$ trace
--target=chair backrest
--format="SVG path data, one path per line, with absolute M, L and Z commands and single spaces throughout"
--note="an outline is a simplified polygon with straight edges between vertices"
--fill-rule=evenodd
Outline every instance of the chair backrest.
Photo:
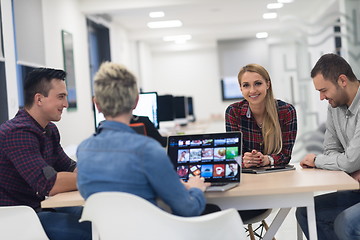
M 144 123 L 131 123 L 129 126 L 138 133 L 143 135 L 147 135 L 147 133 L 146 128 Z
M 161 209 L 144 199 L 132 194 L 120 192 L 102 192 L 93 194 L 86 200 L 82 215 L 81 221 L 91 221 L 99 235 L 101 240 L 123 239 L 132 240 L 154 239 L 158 240 L 173 239 L 171 240 L 214 239 L 230 240 L 239 239 L 246 239 L 242 221 L 238 213 L 235 209 L 230 209 L 201 216 L 195 217 L 181 217 L 173 215 Z
M 5 206 L 0 208 L 0 239 L 12 239 L 16 240 L 18 239 L 35 240 L 49 240 L 45 232 L 37 215 L 34 210 L 30 207 L 26 206 Z

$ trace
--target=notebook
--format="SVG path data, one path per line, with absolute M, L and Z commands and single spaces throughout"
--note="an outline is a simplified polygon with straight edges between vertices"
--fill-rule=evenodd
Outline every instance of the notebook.
M 184 135 L 168 136 L 168 146 L 167 151 L 170 158 L 179 177 L 185 181 L 189 179 L 190 176 L 199 176 L 204 177 L 206 182 L 210 182 L 211 186 L 205 191 L 225 191 L 234 187 L 240 183 L 241 167 L 236 161 L 237 157 L 242 155 L 242 132 L 227 132 L 223 133 L 216 133 L 202 134 Z
M 295 168 L 293 165 L 287 164 L 289 165 L 277 166 L 267 166 L 255 168 L 242 168 L 242 173 L 248 173 L 257 174 L 266 173 L 275 172 L 284 171 L 295 170 Z

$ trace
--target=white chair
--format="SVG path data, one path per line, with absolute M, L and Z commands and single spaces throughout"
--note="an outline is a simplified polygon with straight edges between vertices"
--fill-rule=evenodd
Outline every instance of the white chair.
M 32 240 L 49 240 L 45 232 L 37 215 L 34 210 L 30 207 L 26 206 L 5 206 L 0 208 L 0 239 L 23 240 L 21 239 Z
M 100 192 L 92 195 L 86 200 L 83 211 L 81 221 L 91 221 L 99 235 L 101 240 L 123 239 L 130 240 L 156 239 L 157 240 L 185 240 L 211 239 L 234 240 L 242 240 L 246 239 L 244 229 L 240 226 L 244 225 L 238 213 L 235 209 L 230 209 L 201 216 L 195 217 L 181 217 L 173 215 L 161 209 L 142 198 L 132 194 L 120 192 Z

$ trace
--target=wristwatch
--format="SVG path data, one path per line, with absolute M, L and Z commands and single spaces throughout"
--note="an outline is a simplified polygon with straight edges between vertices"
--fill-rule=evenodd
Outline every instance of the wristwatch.
M 272 158 L 269 154 L 268 157 L 268 158 L 270 162 L 270 165 L 274 165 L 274 161 L 273 156 Z

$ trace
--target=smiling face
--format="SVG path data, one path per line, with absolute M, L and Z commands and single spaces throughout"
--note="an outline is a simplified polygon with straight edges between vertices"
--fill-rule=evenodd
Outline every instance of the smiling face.
M 263 104 L 267 93 L 268 88 L 269 90 L 270 83 L 265 80 L 261 75 L 255 72 L 245 72 L 242 76 L 240 80 L 240 86 L 242 93 L 244 97 L 250 104 L 254 105 L 259 104 Z
M 320 92 L 320 100 L 324 100 L 324 99 L 328 100 L 329 104 L 334 108 L 344 105 L 346 105 L 348 101 L 348 97 L 343 87 L 343 82 L 340 75 L 336 83 L 332 81 L 328 80 L 325 79 L 322 74 L 318 74 L 313 78 L 313 82 L 316 90 Z
M 67 94 L 66 86 L 65 81 L 57 79 L 52 79 L 51 82 L 51 88 L 48 93 L 47 97 L 39 93 L 37 94 L 36 99 L 37 100 L 41 110 L 41 117 L 44 123 L 46 123 L 46 124 L 51 121 L 59 121 L 61 118 L 62 113 L 63 109 L 68 107 Z

